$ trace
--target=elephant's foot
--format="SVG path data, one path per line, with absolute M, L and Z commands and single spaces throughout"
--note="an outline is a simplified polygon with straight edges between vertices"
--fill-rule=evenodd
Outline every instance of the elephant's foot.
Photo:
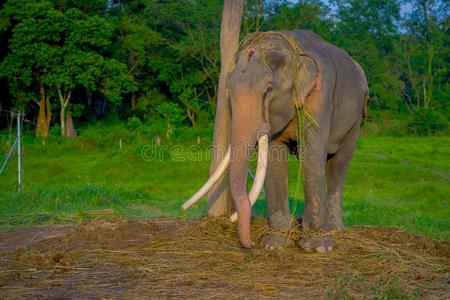
M 311 251 L 315 251 L 321 253 L 327 252 L 328 251 L 332 251 L 335 247 L 336 243 L 335 242 L 332 238 L 323 236 L 318 236 L 320 237 L 308 237 L 302 238 L 299 242 L 299 244 L 300 248 L 304 250 L 309 252 Z
M 285 248 L 293 244 L 291 237 L 290 239 L 291 217 L 288 211 L 279 210 L 270 214 L 268 220 L 271 231 L 265 234 L 261 241 L 261 246 L 266 249 L 271 250 Z
M 288 247 L 293 243 L 288 234 L 278 233 L 268 233 L 266 234 L 265 234 L 261 241 L 261 246 L 265 249 L 269 250 L 280 249 Z

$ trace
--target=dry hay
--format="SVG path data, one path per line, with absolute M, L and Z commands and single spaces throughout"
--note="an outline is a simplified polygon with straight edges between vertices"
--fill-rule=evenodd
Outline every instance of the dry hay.
M 97 219 L 93 221 L 72 226 L 34 227 L 13 232 L 0 234 L 0 299 L 35 298 L 80 298 L 84 299 L 117 298 L 243 298 L 304 298 L 308 299 L 325 298 L 403 298 L 409 296 L 421 298 L 445 298 L 449 297 L 450 251 L 448 242 L 436 241 L 420 235 L 413 235 L 399 229 L 368 227 L 354 227 L 343 232 L 330 233 L 337 241 L 337 249 L 329 254 L 306 253 L 295 247 L 272 252 L 257 248 L 251 251 L 242 249 L 238 242 L 235 225 L 222 219 L 137 221 Z M 267 230 L 266 222 L 259 219 L 252 223 L 253 240 L 258 241 Z M 298 239 L 301 234 L 295 230 L 294 235 Z

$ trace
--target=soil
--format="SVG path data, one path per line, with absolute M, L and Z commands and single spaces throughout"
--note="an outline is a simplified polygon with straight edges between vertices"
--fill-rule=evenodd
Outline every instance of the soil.
M 336 250 L 325 254 L 303 252 L 297 246 L 277 251 L 267 251 L 258 247 L 252 250 L 245 250 L 240 247 L 237 237 L 235 225 L 222 219 L 137 221 L 117 219 L 98 219 L 74 225 L 56 226 L 35 226 L 0 234 L 0 299 L 66 299 L 179 298 L 284 298 L 306 299 L 325 298 L 403 298 L 409 296 L 424 298 L 448 298 L 450 287 L 450 242 L 438 241 L 419 235 L 414 235 L 396 228 L 356 227 L 341 232 L 327 233 L 338 242 Z M 263 220 L 255 220 L 252 230 L 256 242 L 269 230 Z M 302 234 L 294 230 L 291 238 L 302 239 Z

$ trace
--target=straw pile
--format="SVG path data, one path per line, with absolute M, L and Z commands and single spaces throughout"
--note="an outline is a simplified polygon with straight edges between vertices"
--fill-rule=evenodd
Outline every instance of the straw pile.
M 0 299 L 35 298 L 80 298 L 84 299 L 117 298 L 243 298 L 304 298 L 308 299 L 327 298 L 403 298 L 410 296 L 421 298 L 445 298 L 449 297 L 450 254 L 449 243 L 435 240 L 392 228 L 354 227 L 343 232 L 330 233 L 337 242 L 336 250 L 325 254 L 303 252 L 297 247 L 271 252 L 259 248 L 243 251 L 238 242 L 235 225 L 223 219 L 207 219 L 202 221 L 184 220 L 130 221 L 117 219 L 99 219 L 71 226 L 36 227 L 0 234 Z M 268 229 L 265 221 L 258 219 L 252 224 L 255 241 L 259 241 Z M 294 230 L 294 238 L 301 238 L 302 234 Z

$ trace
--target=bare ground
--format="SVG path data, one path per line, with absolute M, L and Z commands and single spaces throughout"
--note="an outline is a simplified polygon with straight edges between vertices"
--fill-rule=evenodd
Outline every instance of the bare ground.
M 0 299 L 72 299 L 213 298 L 296 298 L 312 299 L 335 298 L 411 298 L 448 299 L 450 295 L 450 242 L 437 241 L 420 235 L 414 235 L 395 228 L 354 227 L 344 231 L 329 234 L 338 242 L 335 251 L 322 254 L 303 252 L 297 247 L 272 252 L 257 248 L 250 251 L 242 249 L 239 245 L 235 226 L 222 219 L 133 221 L 117 219 L 97 219 L 92 221 L 68 226 L 37 226 L 0 234 Z M 254 240 L 259 241 L 268 228 L 263 220 L 256 220 L 253 225 Z M 302 233 L 294 230 L 291 234 L 294 239 L 301 239 Z

